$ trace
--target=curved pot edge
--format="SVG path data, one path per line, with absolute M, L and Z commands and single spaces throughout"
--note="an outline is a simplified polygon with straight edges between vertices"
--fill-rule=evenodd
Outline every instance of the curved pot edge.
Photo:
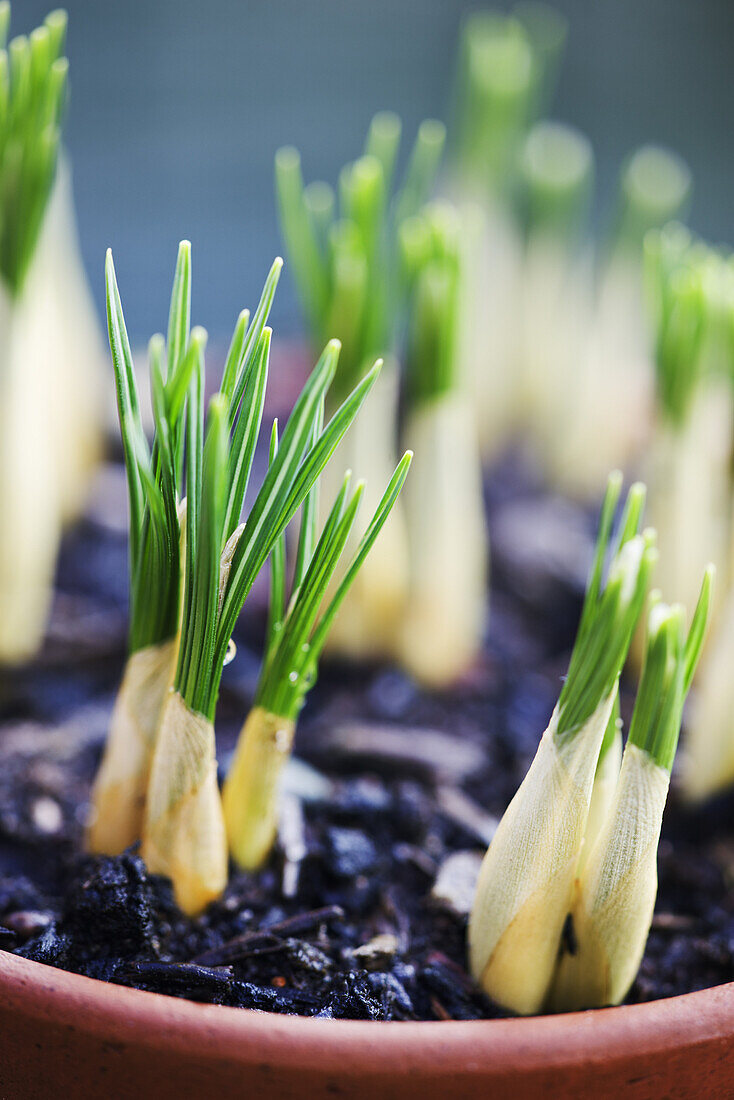
M 486 1021 L 409 1022 L 391 1023 L 343 1020 L 323 1020 L 203 1004 L 106 983 L 0 952 L 0 1014 L 22 1013 L 39 1024 L 64 1019 L 74 1028 L 104 1040 L 112 1034 L 119 1042 L 189 1054 L 194 1048 L 199 1055 L 243 1063 L 274 1056 L 285 1047 L 298 1047 L 306 1064 L 311 1062 L 323 1069 L 325 1060 L 338 1069 L 348 1054 L 351 1070 L 375 1073 L 375 1046 L 379 1044 L 381 1073 L 389 1074 L 450 1061 L 476 1064 L 490 1061 L 495 1072 L 525 1070 L 570 1064 L 633 1060 L 637 1054 L 710 1047 L 734 1050 L 734 983 L 659 1001 L 563 1015 Z

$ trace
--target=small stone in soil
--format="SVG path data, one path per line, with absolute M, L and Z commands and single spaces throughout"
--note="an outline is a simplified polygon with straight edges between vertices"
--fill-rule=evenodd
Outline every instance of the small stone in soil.
M 476 890 L 476 886 L 483 859 L 483 852 L 468 850 L 453 853 L 444 860 L 440 867 L 431 891 L 431 898 L 437 904 L 444 907 L 457 916 L 464 917 L 470 913 Z
M 398 938 L 393 933 L 381 933 L 366 943 L 352 949 L 347 953 L 359 967 L 369 970 L 384 969 L 392 960 L 399 948 Z
M 378 860 L 378 854 L 372 841 L 361 831 L 347 828 L 333 827 L 327 831 L 328 862 L 331 873 L 340 878 L 351 879 L 373 870 Z
M 23 910 L 7 914 L 3 919 L 4 926 L 16 934 L 20 940 L 24 941 L 40 934 L 53 922 L 53 913 L 45 911 Z

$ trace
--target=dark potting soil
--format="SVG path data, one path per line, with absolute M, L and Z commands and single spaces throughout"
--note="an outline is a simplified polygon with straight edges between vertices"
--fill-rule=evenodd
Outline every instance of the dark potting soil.
M 93 977 L 200 1001 L 314 1016 L 382 1020 L 470 1019 L 502 1015 L 477 989 L 465 971 L 467 913 L 477 867 L 496 822 L 526 771 L 557 696 L 577 623 L 596 518 L 540 490 L 517 457 L 495 472 L 486 489 L 493 552 L 490 630 L 477 666 L 453 690 L 429 695 L 396 669 L 325 665 L 299 724 L 295 761 L 286 774 L 279 842 L 267 867 L 258 875 L 233 874 L 225 896 L 194 921 L 178 913 L 167 881 L 149 874 L 134 850 L 116 858 L 85 857 L 81 846 L 90 784 L 98 761 L 124 658 L 126 614 L 125 486 L 120 466 L 108 466 L 89 515 L 64 542 L 50 629 L 43 653 L 31 668 L 0 679 L 0 949 Z M 683 809 L 673 785 L 659 855 L 660 886 L 653 927 L 631 1002 L 665 997 L 734 980 L 734 797 L 724 798 L 695 813 Z M 263 582 L 254 590 L 237 631 L 237 658 L 225 671 L 216 730 L 223 773 L 255 689 L 266 594 Z

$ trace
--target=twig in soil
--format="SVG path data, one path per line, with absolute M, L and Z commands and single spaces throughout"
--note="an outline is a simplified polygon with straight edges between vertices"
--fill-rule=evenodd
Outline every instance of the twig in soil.
M 673 933 L 692 930 L 698 922 L 695 917 L 670 913 L 663 912 L 655 914 L 652 920 L 651 928 L 657 931 L 663 931 Z
M 430 728 L 401 726 L 378 723 L 355 722 L 342 724 L 319 735 L 316 745 L 319 755 L 327 756 L 332 766 L 335 758 L 351 764 L 364 763 L 378 773 L 394 777 L 397 772 L 456 783 L 476 774 L 485 763 L 485 754 L 481 747 L 468 740 L 461 740 L 452 735 Z
M 399 953 L 404 953 L 408 950 L 410 942 L 410 922 L 405 907 L 401 904 L 396 896 L 396 891 L 389 887 L 382 892 L 381 897 L 382 908 L 393 923 L 397 936 Z
M 190 997 L 198 992 L 209 994 L 215 989 L 226 993 L 233 975 L 228 967 L 220 969 L 202 966 L 192 963 L 174 963 L 151 961 L 129 962 L 116 974 L 117 979 L 124 982 L 130 981 L 135 984 L 152 985 L 170 992 L 181 992 Z
M 197 965 L 216 966 L 225 965 L 251 954 L 262 945 L 272 944 L 274 950 L 278 940 L 311 930 L 323 924 L 344 919 L 344 910 L 335 904 L 290 917 L 267 927 L 251 931 L 235 938 L 218 947 L 210 949 L 194 957 L 190 962 Z
M 434 1013 L 439 1020 L 446 1021 L 452 1020 L 453 1018 L 447 1011 L 436 996 L 431 996 L 430 1001 L 431 1006 Z
M 442 785 L 436 791 L 438 805 L 443 815 L 451 821 L 470 833 L 485 844 L 491 843 L 499 822 L 494 816 L 486 813 L 467 795 L 457 787 Z
M 282 874 L 282 893 L 285 898 L 293 898 L 297 895 L 301 864 L 307 853 L 305 837 L 305 825 L 301 801 L 297 796 L 283 794 L 279 809 L 278 836 L 284 859 Z

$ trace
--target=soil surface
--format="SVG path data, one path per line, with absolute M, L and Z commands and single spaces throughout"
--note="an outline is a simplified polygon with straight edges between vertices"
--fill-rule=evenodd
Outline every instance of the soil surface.
M 503 1014 L 479 992 L 465 971 L 467 911 L 478 863 L 501 813 L 524 775 L 557 697 L 577 622 L 597 517 L 542 492 L 517 455 L 495 471 L 486 488 L 493 554 L 490 628 L 479 663 L 452 691 L 429 695 L 393 668 L 336 666 L 325 661 L 298 728 L 295 761 L 287 772 L 278 845 L 267 868 L 255 876 L 234 873 L 224 898 L 195 921 L 177 912 L 167 881 L 148 874 L 134 850 L 114 859 L 85 857 L 81 846 L 88 796 L 124 660 L 127 581 L 124 478 L 119 464 L 104 468 L 86 519 L 65 540 L 47 643 L 33 667 L 0 678 L 0 949 L 104 980 L 214 1003 L 325 1017 L 388 1020 L 472 1019 Z M 734 797 L 727 797 L 695 813 L 682 809 L 674 784 L 665 820 L 659 860 L 660 885 L 654 924 L 631 1002 L 670 996 L 734 980 Z M 216 730 L 223 774 L 255 689 L 267 591 L 261 581 L 249 600 L 236 635 L 237 657 L 224 673 Z

